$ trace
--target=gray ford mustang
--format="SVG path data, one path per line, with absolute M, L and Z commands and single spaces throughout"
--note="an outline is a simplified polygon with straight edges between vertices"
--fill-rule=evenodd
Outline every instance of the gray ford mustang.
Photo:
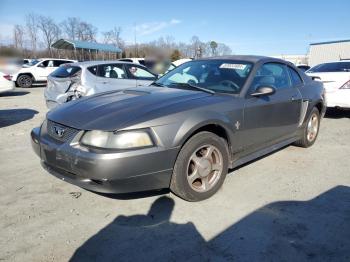
M 317 137 L 321 119 L 326 111 L 322 83 L 314 81 L 289 62 L 267 57 L 249 56 L 228 56 L 196 60 L 183 64 L 159 79 L 150 86 L 103 93 L 67 103 L 48 113 L 47 118 L 41 126 L 32 130 L 31 138 L 34 151 L 38 154 L 45 169 L 58 178 L 92 191 L 107 193 L 122 193 L 167 188 L 183 199 L 190 201 L 199 201 L 212 196 L 222 185 L 229 169 L 243 164 L 291 143 L 304 147 L 312 146 Z

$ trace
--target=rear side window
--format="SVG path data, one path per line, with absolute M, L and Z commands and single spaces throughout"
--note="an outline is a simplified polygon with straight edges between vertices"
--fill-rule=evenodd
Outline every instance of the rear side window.
M 124 79 L 127 78 L 127 75 L 123 67 L 123 65 L 119 64 L 108 64 L 104 65 L 99 65 L 98 68 L 98 76 L 106 78 L 120 79 Z
M 292 84 L 294 86 L 298 86 L 302 84 L 303 84 L 303 82 L 300 76 L 293 68 L 289 67 L 288 68 L 288 69 L 290 73 Z
M 91 73 L 96 76 L 97 74 L 97 66 L 91 66 L 93 67 L 88 67 L 87 70 Z
M 77 75 L 81 70 L 81 68 L 77 66 L 74 66 L 64 65 L 57 68 L 53 73 L 52 71 L 51 76 L 59 78 L 73 77 Z

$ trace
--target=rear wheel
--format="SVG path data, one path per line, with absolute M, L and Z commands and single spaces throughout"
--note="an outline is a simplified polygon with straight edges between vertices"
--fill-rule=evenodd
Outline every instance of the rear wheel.
M 20 75 L 17 79 L 16 83 L 17 83 L 18 86 L 23 88 L 27 88 L 31 87 L 33 82 L 33 78 L 29 75 Z
M 228 151 L 227 142 L 222 138 L 210 132 L 200 132 L 189 139 L 181 150 L 175 164 L 170 188 L 176 195 L 188 201 L 200 201 L 208 198 L 215 194 L 224 182 L 228 169 Z
M 312 146 L 315 142 L 319 132 L 320 122 L 320 114 L 317 108 L 313 108 L 305 126 L 302 134 L 301 139 L 295 142 L 295 145 L 307 148 L 308 147 Z

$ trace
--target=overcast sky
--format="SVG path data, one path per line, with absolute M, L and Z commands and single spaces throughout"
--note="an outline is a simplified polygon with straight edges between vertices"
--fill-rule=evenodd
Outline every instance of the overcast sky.
M 23 24 L 25 15 L 31 12 L 49 16 L 60 22 L 69 16 L 76 16 L 96 26 L 100 32 L 106 31 L 116 26 L 123 27 L 122 38 L 131 43 L 134 38 L 134 28 L 136 28 L 138 42 L 147 42 L 163 36 L 171 35 L 178 41 L 189 41 L 192 35 L 197 35 L 203 41 L 214 40 L 225 43 L 230 46 L 235 54 L 256 54 L 267 55 L 290 54 L 305 54 L 308 49 L 308 43 L 313 42 L 346 39 L 350 39 L 349 18 L 350 0 L 319 1 L 315 0 L 303 1 L 252 0 L 248 1 L 240 0 L 231 1 L 227 0 L 203 1 L 180 0 L 162 1 L 135 1 L 113 1 L 101 0 L 97 1 L 69 0 L 50 1 L 44 0 L 32 0 L 20 1 L 0 0 L 0 41 L 5 42 L 10 41 L 14 23 Z

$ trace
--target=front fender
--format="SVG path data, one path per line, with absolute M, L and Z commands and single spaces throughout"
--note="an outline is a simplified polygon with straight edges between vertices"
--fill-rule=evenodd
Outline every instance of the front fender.
M 203 111 L 192 115 L 183 122 L 178 129 L 173 141 L 173 146 L 182 146 L 189 138 L 194 133 L 198 130 L 208 125 L 217 125 L 221 127 L 225 130 L 229 140 L 230 145 L 234 131 L 233 123 L 231 122 L 229 118 L 222 114 L 215 112 L 207 111 Z

